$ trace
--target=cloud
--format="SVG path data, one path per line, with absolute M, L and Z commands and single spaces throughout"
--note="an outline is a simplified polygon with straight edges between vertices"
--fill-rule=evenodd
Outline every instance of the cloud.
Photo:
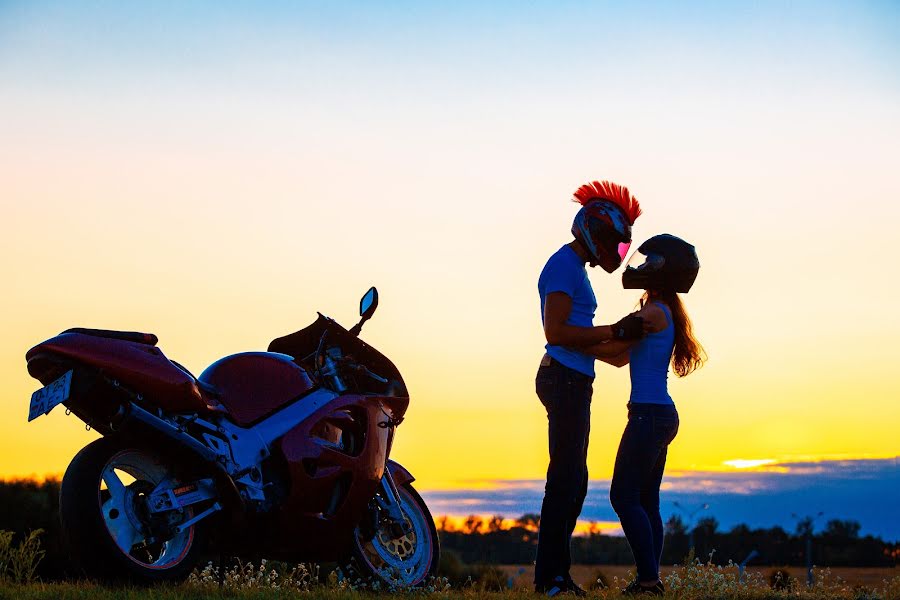
M 673 471 L 665 476 L 661 497 L 663 518 L 679 513 L 675 501 L 687 508 L 709 503 L 709 509 L 698 514 L 714 516 L 724 531 L 742 522 L 753 527 L 781 526 L 788 530 L 794 530 L 796 519 L 792 515 L 814 515 L 821 511 L 825 514 L 815 525 L 820 528 L 830 519 L 852 519 L 860 522 L 863 534 L 877 535 L 889 541 L 900 540 L 900 521 L 897 508 L 900 504 L 900 457 L 885 459 L 858 459 L 784 462 L 768 461 L 753 468 L 738 468 L 722 471 Z M 422 493 L 435 515 L 498 514 L 510 517 L 540 512 L 544 482 L 540 480 L 496 480 L 479 482 L 470 488 L 426 491 Z M 603 522 L 618 520 L 608 501 L 610 479 L 591 481 L 581 520 Z

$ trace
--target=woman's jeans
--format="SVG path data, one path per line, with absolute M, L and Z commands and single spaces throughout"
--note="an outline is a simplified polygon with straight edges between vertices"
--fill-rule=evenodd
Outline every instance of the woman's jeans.
M 590 411 L 593 377 L 580 373 L 551 359 L 548 365 L 539 368 L 536 378 L 536 391 L 547 412 L 548 419 L 550 460 L 541 512 L 540 528 L 535 568 L 535 584 L 547 584 L 557 576 L 568 577 L 571 563 L 570 548 L 571 538 L 587 492 L 588 474 L 586 462 L 590 424 Z
M 656 581 L 659 577 L 659 564 L 662 554 L 664 530 L 659 508 L 660 501 L 659 492 L 667 455 L 667 448 L 677 434 L 679 426 L 678 413 L 673 405 L 635 403 L 629 403 L 628 423 L 620 441 L 610 491 L 610 501 L 619 518 L 635 559 L 638 581 Z

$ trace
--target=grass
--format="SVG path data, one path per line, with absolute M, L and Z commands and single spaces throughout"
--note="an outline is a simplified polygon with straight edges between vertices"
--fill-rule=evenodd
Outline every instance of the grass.
M 217 599 L 268 600 L 296 598 L 300 600 L 370 600 L 376 598 L 420 597 L 421 593 L 376 593 L 351 590 L 322 588 L 304 592 L 294 592 L 270 589 L 209 590 L 179 586 L 160 586 L 149 588 L 109 587 L 83 583 L 53 584 L 32 583 L 19 585 L 0 585 L 0 599 L 5 600 L 196 600 Z M 815 589 L 811 590 L 777 591 L 766 588 L 688 593 L 666 592 L 666 599 L 716 600 L 896 600 L 900 599 L 900 585 L 895 583 L 891 589 L 860 589 L 834 592 Z M 503 592 L 485 592 L 474 589 L 434 593 L 445 600 L 532 600 L 536 598 L 533 592 L 522 590 L 511 590 Z M 623 598 L 620 593 L 607 590 L 591 591 L 589 597 L 598 599 L 614 599 Z
M 326 583 L 319 583 L 304 566 L 287 573 L 277 573 L 264 564 L 258 567 L 243 565 L 227 572 L 224 586 L 218 586 L 216 572 L 210 567 L 194 575 L 185 583 L 178 585 L 162 585 L 146 588 L 106 586 L 88 582 L 14 584 L 8 578 L 0 583 L 0 600 L 191 600 L 214 599 L 265 600 L 364 600 L 383 597 L 396 598 L 447 600 L 532 600 L 537 597 L 529 590 L 520 587 L 499 592 L 486 591 L 477 583 L 452 590 L 443 579 L 435 579 L 426 589 L 382 591 L 369 590 L 358 581 L 339 580 L 335 574 L 330 575 Z M 759 572 L 746 574 L 743 580 L 739 580 L 736 567 L 730 566 L 721 567 L 696 561 L 676 568 L 664 576 L 668 591 L 664 597 L 671 600 L 900 600 L 900 575 L 883 579 L 878 585 L 864 586 L 847 583 L 826 569 L 816 571 L 816 582 L 810 589 L 793 578 L 781 589 L 774 589 L 766 576 Z M 617 600 L 623 598 L 619 590 L 626 581 L 613 575 L 609 587 L 590 590 L 590 597 L 599 600 Z
M 421 588 L 409 589 L 392 586 L 371 586 L 362 580 L 343 578 L 336 571 L 321 577 L 318 567 L 300 564 L 293 568 L 279 563 L 238 563 L 221 576 L 212 563 L 194 573 L 182 584 L 140 588 L 102 585 L 89 582 L 43 583 L 35 580 L 35 569 L 43 554 L 39 542 L 40 531 L 35 531 L 13 545 L 13 534 L 0 531 L 0 600 L 158 600 L 243 599 L 351 600 L 381 597 L 421 599 L 431 596 L 435 600 L 473 600 L 483 598 L 499 600 L 528 600 L 536 597 L 530 590 L 528 569 L 513 567 L 490 571 L 491 577 L 453 588 L 445 577 L 434 578 Z M 847 580 L 840 574 L 827 569 L 816 569 L 814 585 L 807 587 L 798 573 L 785 570 L 771 571 L 768 577 L 762 570 L 749 570 L 741 577 L 735 565 L 717 566 L 710 562 L 702 563 L 691 556 L 684 564 L 665 570 L 663 574 L 667 599 L 707 600 L 900 600 L 900 578 L 895 569 L 880 570 L 880 580 L 871 579 L 865 584 Z M 573 572 L 575 579 L 591 590 L 591 598 L 615 600 L 622 598 L 621 590 L 633 576 L 630 572 L 614 571 L 617 567 L 595 568 L 589 573 L 582 568 Z M 487 591 L 505 585 L 507 577 L 511 587 L 502 591 Z
M 852 588 L 866 588 L 873 589 L 884 586 L 884 581 L 900 577 L 900 568 L 894 567 L 833 567 L 828 570 L 830 579 L 835 582 L 838 578 Z M 629 580 L 634 571 L 634 566 L 616 565 L 573 565 L 572 574 L 575 581 L 584 586 L 590 586 L 601 573 L 611 582 L 615 577 L 620 581 Z M 533 565 L 504 565 L 499 567 L 507 577 L 511 577 L 516 588 L 530 588 L 533 577 Z M 757 575 L 768 579 L 777 568 L 772 566 L 748 566 L 746 572 L 750 575 Z M 787 572 L 800 583 L 806 583 L 806 567 L 778 567 Z M 678 570 L 680 566 L 662 566 L 662 574 L 664 578 L 674 571 Z M 814 572 L 821 576 L 826 570 L 817 568 Z
M 40 537 L 43 531 L 39 529 L 29 533 L 17 544 L 13 544 L 14 534 L 9 531 L 0 531 L 0 581 L 10 581 L 14 583 L 29 583 L 34 580 L 38 564 L 45 554 L 45 550 L 41 550 Z

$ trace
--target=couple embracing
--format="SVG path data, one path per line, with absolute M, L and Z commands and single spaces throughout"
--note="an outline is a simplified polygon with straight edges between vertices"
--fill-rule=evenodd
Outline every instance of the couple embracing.
M 588 474 L 586 462 L 590 425 L 590 409 L 595 359 L 619 367 L 630 364 L 631 387 L 627 422 L 618 450 L 609 497 L 635 558 L 638 576 L 624 591 L 628 594 L 663 594 L 659 568 L 664 533 L 659 507 L 659 493 L 668 447 L 677 434 L 680 419 L 666 387 L 669 364 L 677 376 L 685 376 L 703 364 L 706 355 L 693 336 L 690 320 L 678 295 L 689 290 L 700 268 L 694 246 L 670 234 L 657 235 L 644 242 L 630 259 L 622 278 L 624 288 L 644 290 L 640 310 L 611 325 L 593 326 L 597 303 L 584 265 L 600 266 L 610 274 L 622 264 L 632 241 L 631 228 L 641 211 L 638 201 L 622 185 L 596 181 L 578 188 L 573 199 L 582 205 L 571 228 L 575 239 L 561 248 L 547 261 L 538 282 L 547 347 L 536 377 L 536 391 L 548 414 L 550 460 L 543 502 L 535 570 L 535 590 L 550 596 L 565 593 L 581 595 L 585 593 L 570 577 L 570 541 L 587 492 Z

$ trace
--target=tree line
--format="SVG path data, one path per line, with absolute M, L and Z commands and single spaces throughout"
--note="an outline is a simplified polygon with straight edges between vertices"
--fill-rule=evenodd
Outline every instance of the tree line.
M 711 553 L 714 564 L 725 564 L 730 560 L 739 563 L 754 549 L 760 554 L 751 565 L 805 565 L 806 534 L 812 535 L 813 563 L 818 566 L 896 566 L 900 560 L 900 543 L 889 543 L 871 535 L 861 536 L 859 523 L 848 520 L 830 520 L 822 531 L 812 532 L 811 523 L 801 522 L 796 531 L 789 532 L 780 527 L 753 529 L 741 524 L 723 532 L 714 517 L 700 519 L 691 533 L 679 516 L 673 516 L 667 522 L 663 564 L 681 563 L 687 555 L 692 532 L 696 555 L 704 560 Z M 31 531 L 41 529 L 41 548 L 47 552 L 38 567 L 37 575 L 46 581 L 72 575 L 70 564 L 62 546 L 58 514 L 59 480 L 49 479 L 44 481 L 26 480 L 0 481 L 0 530 L 12 531 L 21 540 Z M 540 515 L 526 514 L 511 522 L 498 516 L 490 519 L 471 516 L 458 528 L 451 527 L 447 519 L 438 519 L 438 529 L 442 547 L 467 564 L 530 564 L 534 559 Z M 573 561 L 582 564 L 631 564 L 633 559 L 625 538 L 602 534 L 596 527 L 587 534 L 573 539 Z
M 714 516 L 699 519 L 691 532 L 680 517 L 675 514 L 665 523 L 666 534 L 662 564 L 679 564 L 688 555 L 692 538 L 696 556 L 705 562 L 710 556 L 713 563 L 723 565 L 731 561 L 739 565 L 754 550 L 759 554 L 748 564 L 796 566 L 804 566 L 807 535 L 811 536 L 812 562 L 818 566 L 858 566 L 873 567 L 896 566 L 900 560 L 900 543 L 891 543 L 870 535 L 860 536 L 860 523 L 852 520 L 832 519 L 820 532 L 813 532 L 811 522 L 802 520 L 795 531 L 789 532 L 779 526 L 755 529 L 742 524 L 723 532 Z M 472 515 L 458 528 L 451 527 L 447 520 L 438 520 L 442 549 L 452 550 L 466 563 L 529 564 L 534 560 L 540 517 L 535 514 L 525 514 L 509 524 L 500 515 L 486 520 Z M 587 535 L 574 537 L 572 546 L 573 562 L 580 564 L 630 564 L 634 561 L 625 537 L 605 535 L 594 526 Z

